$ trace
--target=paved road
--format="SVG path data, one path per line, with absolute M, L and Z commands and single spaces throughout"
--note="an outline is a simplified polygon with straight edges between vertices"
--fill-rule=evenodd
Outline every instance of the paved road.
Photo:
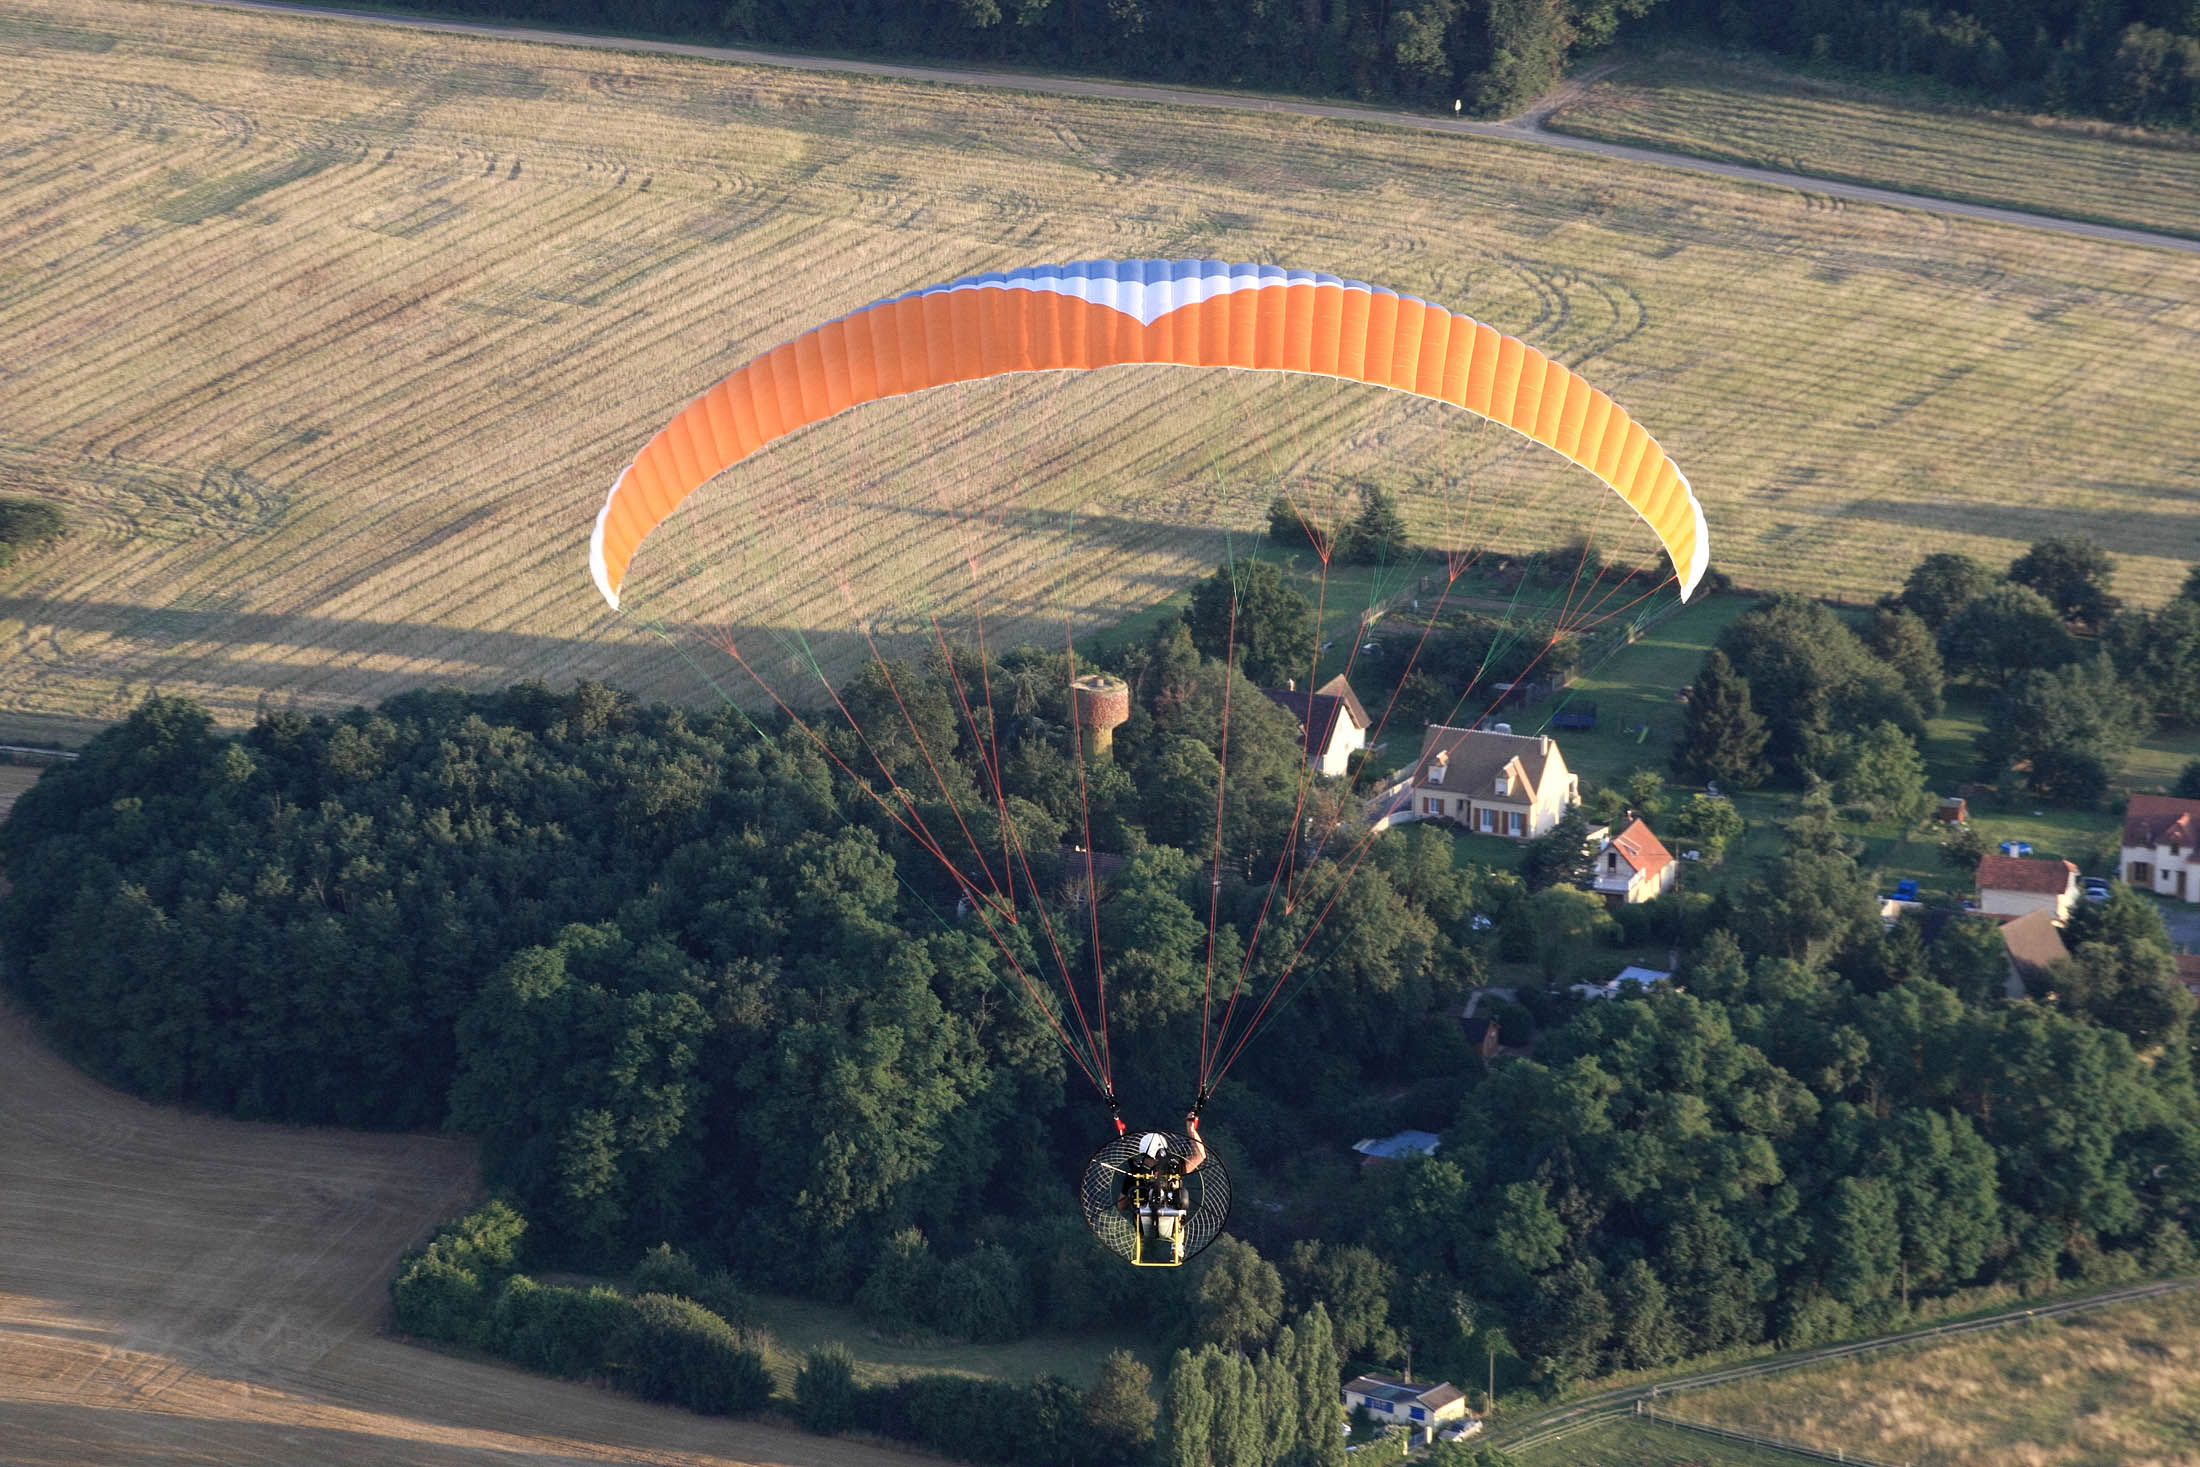
M 221 7 L 621 52 L 682 56 L 716 61 L 1041 94 L 1316 117 L 1397 127 L 1590 154 L 1621 162 L 1680 170 L 1865 203 L 2200 255 L 2200 240 L 1967 203 L 1553 133 L 1540 126 L 1550 106 L 1539 106 L 1515 121 L 1493 123 L 1360 106 L 1199 89 L 1102 81 L 989 68 L 920 66 L 598 35 L 534 27 L 356 11 L 271 0 L 196 0 Z

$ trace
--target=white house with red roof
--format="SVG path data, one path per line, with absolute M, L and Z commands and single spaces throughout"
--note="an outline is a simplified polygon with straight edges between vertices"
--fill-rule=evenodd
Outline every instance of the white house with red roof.
M 1638 816 L 1604 841 L 1595 852 L 1592 889 L 1615 905 L 1646 902 L 1674 888 L 1679 868 L 1674 858 Z
M 2125 882 L 2131 887 L 2188 902 L 2200 901 L 2200 801 L 2153 795 L 2134 795 L 2129 798 L 2123 828 L 2120 866 Z
M 1335 778 L 1346 773 L 1350 754 L 1366 745 L 1371 718 L 1341 673 L 1311 693 L 1299 692 L 1294 682 L 1283 689 L 1262 689 L 1264 695 L 1297 719 L 1308 763 L 1317 774 Z
M 2017 917 L 2042 909 L 2050 912 L 2053 923 L 2061 924 L 2079 899 L 2078 869 L 2067 860 L 1990 854 L 1981 858 L 1976 875 L 1980 911 L 1992 916 Z

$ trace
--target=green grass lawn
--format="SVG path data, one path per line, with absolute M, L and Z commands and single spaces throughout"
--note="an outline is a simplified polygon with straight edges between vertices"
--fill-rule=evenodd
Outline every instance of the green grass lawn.
M 795 1371 L 810 1348 L 837 1341 L 852 1355 L 858 1381 L 867 1385 L 883 1384 L 924 1373 L 948 1373 L 1025 1382 L 1046 1373 L 1088 1388 L 1097 1381 L 1101 1360 L 1115 1348 L 1128 1348 L 1161 1377 L 1167 1364 L 1151 1352 L 1149 1340 L 1133 1331 L 1103 1332 L 1072 1337 L 1040 1335 L 1005 1344 L 900 1345 L 877 1339 L 853 1308 L 786 1296 L 757 1296 L 752 1302 L 756 1321 L 770 1331 L 775 1343 L 767 1353 L 768 1365 L 782 1394 L 792 1392 Z
M 2200 237 L 2200 140 L 2180 134 L 2145 134 L 2100 124 L 1945 106 L 1876 86 L 1805 74 L 1764 61 L 1693 49 L 1677 49 L 1626 61 L 1545 120 L 1554 131 L 1971 202 Z
M 1788 1467 L 1814 1460 L 1787 1452 L 1729 1442 L 1667 1424 L 1632 1418 L 1620 1418 L 1563 1438 L 1546 1446 L 1513 1452 L 1521 1467 Z
M 1592 731 L 1558 731 L 1568 767 L 1584 779 L 1619 786 L 1638 767 L 1664 772 L 1684 714 L 1676 695 L 1693 680 L 1704 656 L 1727 626 L 1755 604 L 1749 596 L 1709 596 L 1689 605 L 1583 673 L 1558 699 L 1523 706 L 1509 719 L 1516 733 L 1548 733 L 1551 716 L 1593 702 L 1599 723 Z M 1648 726 L 1646 737 L 1625 731 Z
M 1544 732 L 1558 708 L 1595 702 L 1598 728 L 1557 734 L 1569 767 L 1584 778 L 1619 788 L 1637 768 L 1664 773 L 1683 718 L 1675 693 L 1692 681 L 1703 657 L 1727 626 L 1754 604 L 1747 596 L 1716 596 L 1688 607 L 1583 675 L 1560 699 L 1519 709 L 1512 720 L 1516 732 Z M 2200 757 L 2200 733 L 2164 729 L 2151 734 L 2125 757 L 2109 801 L 2098 809 L 2073 809 L 2033 803 L 2020 792 L 2009 800 L 1973 802 L 1970 821 L 1991 846 L 2010 840 L 2028 841 L 2037 855 L 2070 859 L 2088 874 L 2112 874 L 2122 801 L 2127 793 L 2166 790 L 2187 762 Z M 1864 842 L 1861 863 L 1889 889 L 1901 878 L 1917 879 L 1924 890 L 1958 896 L 1971 890 L 1969 875 L 1940 864 L 1943 829 L 1930 821 L 1914 827 L 1843 821 L 1843 827 Z M 1694 889 L 1713 890 L 1738 885 L 1781 848 L 1778 822 L 1800 812 L 1800 796 L 1793 790 L 1730 792 L 1747 826 L 1718 865 L 1693 866 L 1685 879 Z M 1922 751 L 1929 787 L 1948 794 L 1975 775 L 1975 742 L 1990 709 L 1991 694 L 1959 685 L 1950 689 L 1944 712 L 1930 721 Z M 1510 867 L 1518 863 L 1518 846 L 1492 837 L 1463 836 L 1455 846 L 1455 860 Z M 1646 724 L 1651 733 L 1640 741 L 1623 730 Z
M 1442 562 L 1434 557 L 1384 565 L 1332 563 L 1326 570 L 1310 548 L 1279 548 L 1262 539 L 1239 550 L 1243 558 L 1279 565 L 1288 583 L 1319 608 L 1321 647 L 1314 675 L 1316 684 L 1350 668 L 1357 682 L 1362 675 L 1378 680 L 1384 668 L 1353 659 L 1362 622 L 1379 622 L 1396 600 L 1402 609 L 1410 607 L 1413 589 L 1425 577 L 1441 577 Z M 1076 641 L 1079 656 L 1100 657 L 1146 641 L 1161 627 L 1182 617 L 1192 598 L 1189 588 Z M 1382 712 L 1379 701 L 1369 709 L 1378 718 Z
M 1455 867 L 1479 867 L 1508 870 L 1516 869 L 1523 853 L 1523 842 L 1504 837 L 1459 830 L 1453 834 L 1453 863 Z

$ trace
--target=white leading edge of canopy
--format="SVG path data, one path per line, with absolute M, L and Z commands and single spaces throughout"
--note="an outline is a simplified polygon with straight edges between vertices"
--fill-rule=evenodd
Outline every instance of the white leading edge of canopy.
M 1057 294 L 1117 310 L 1147 326 L 1175 310 L 1239 291 L 1304 284 L 1329 286 L 1371 294 L 1392 294 L 1364 283 L 1306 271 L 1280 271 L 1276 274 L 1241 272 L 1237 267 L 1209 265 L 1196 274 L 1155 281 L 1065 273 L 1072 267 L 1043 267 L 996 276 L 971 277 L 913 293 L 923 295 L 985 289 L 1013 289 Z
M 606 522 L 612 506 L 631 469 L 631 465 L 623 469 L 609 492 L 595 520 L 590 540 L 589 557 L 590 574 L 597 588 L 614 611 L 620 610 L 620 595 L 610 583 L 603 548 Z

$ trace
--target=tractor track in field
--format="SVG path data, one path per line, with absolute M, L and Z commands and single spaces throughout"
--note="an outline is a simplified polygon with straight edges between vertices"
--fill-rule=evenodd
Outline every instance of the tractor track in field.
M 1638 1403 L 1654 1404 L 1682 1394 L 1891 1349 L 1921 1345 L 2187 1291 L 2200 1286 L 2200 1278 L 2179 1278 L 2130 1284 L 2081 1297 L 2006 1308 L 1984 1316 L 1928 1326 L 1670 1377 L 1654 1382 L 1599 1392 L 1545 1411 L 1492 1433 L 1491 1443 L 1513 1452 L 1548 1445 L 1604 1421 L 1636 1413 Z
M 247 1123 L 145 1103 L 101 1086 L 46 1047 L 21 1012 L 0 1004 L 0 1351 L 0 1460 L 29 1467 L 95 1467 L 148 1461 L 328 1467 L 401 1463 L 640 1463 L 703 1467 L 919 1467 L 937 1458 L 758 1423 L 709 1418 L 406 1343 L 384 1333 L 388 1278 L 400 1252 L 478 1193 L 476 1154 L 471 1141 Z
M 2200 239 L 2070 219 L 1573 136 L 1546 130 L 1542 121 L 1594 75 L 1572 77 L 1513 120 L 1486 122 L 1355 105 L 1194 88 L 1128 83 L 991 68 L 914 65 L 667 41 L 267 0 L 192 0 L 225 8 L 601 50 L 686 57 L 713 61 L 1034 94 L 1309 117 L 1553 148 L 1649 167 L 1675 169 L 1795 191 L 1835 203 L 1862 203 L 2200 255 Z

